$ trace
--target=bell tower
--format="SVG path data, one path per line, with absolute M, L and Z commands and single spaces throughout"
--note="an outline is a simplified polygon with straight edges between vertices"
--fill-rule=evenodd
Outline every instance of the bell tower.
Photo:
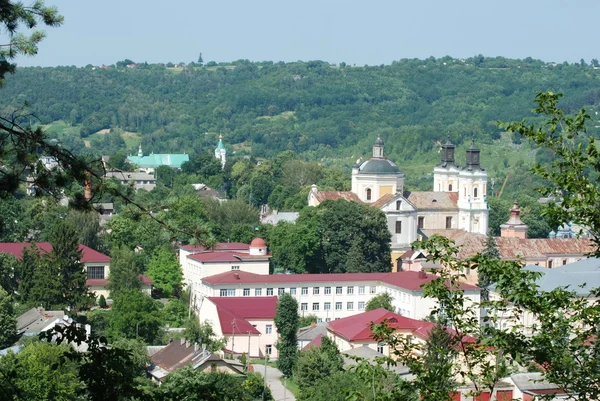
M 460 170 L 458 178 L 458 187 L 459 228 L 469 232 L 473 232 L 483 234 L 487 234 L 489 213 L 487 201 L 487 172 L 481 167 L 480 160 L 480 149 L 476 147 L 474 140 L 471 145 L 466 151 L 466 166 Z
M 446 143 L 441 146 L 441 162 L 434 169 L 434 185 L 433 192 L 458 192 L 458 182 L 459 168 L 455 162 L 455 145 L 451 143 L 449 136 Z

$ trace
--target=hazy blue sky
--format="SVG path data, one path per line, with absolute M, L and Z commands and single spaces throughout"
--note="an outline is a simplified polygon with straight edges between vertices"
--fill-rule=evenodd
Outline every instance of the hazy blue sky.
M 600 0 L 413 0 L 306 0 L 293 2 L 285 0 L 170 0 L 46 0 L 47 4 L 56 5 L 65 17 L 65 24 L 59 28 L 49 28 L 36 57 L 17 59 L 18 65 L 62 65 L 111 64 L 126 58 L 139 62 L 194 62 L 202 51 L 204 61 L 230 61 L 238 59 L 284 61 L 315 60 L 362 65 L 385 64 L 403 58 L 425 58 L 432 56 L 468 57 L 478 54 L 516 58 L 534 57 L 547 61 L 576 61 L 600 58 L 597 48 Z

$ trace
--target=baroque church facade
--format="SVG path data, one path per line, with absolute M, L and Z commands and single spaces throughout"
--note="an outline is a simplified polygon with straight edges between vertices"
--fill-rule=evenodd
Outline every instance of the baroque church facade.
M 322 192 L 314 184 L 308 196 L 308 206 L 315 206 L 327 200 L 344 199 L 368 204 L 382 210 L 387 216 L 388 228 L 392 236 L 391 244 L 393 261 L 410 248 L 410 244 L 422 237 L 424 230 L 428 232 L 435 231 L 442 235 L 447 230 L 462 230 L 470 233 L 487 234 L 489 213 L 486 196 L 487 190 L 487 172 L 480 166 L 480 150 L 473 144 L 466 150 L 466 166 L 460 168 L 455 161 L 455 146 L 448 140 L 441 148 L 441 162 L 434 169 L 433 191 L 406 191 L 404 187 L 405 176 L 396 165 L 385 157 L 383 141 L 379 136 L 373 146 L 372 158 L 354 166 L 352 170 L 352 184 L 350 192 Z

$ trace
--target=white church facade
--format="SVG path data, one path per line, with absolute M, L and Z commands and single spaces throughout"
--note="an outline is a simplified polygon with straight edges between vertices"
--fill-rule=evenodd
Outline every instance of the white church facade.
M 382 210 L 387 216 L 388 228 L 392 236 L 392 259 L 396 260 L 403 253 L 410 248 L 410 244 L 420 238 L 419 230 L 425 229 L 444 230 L 461 230 L 474 233 L 487 234 L 489 212 L 486 198 L 487 186 L 487 172 L 480 166 L 480 150 L 473 144 L 466 150 L 466 166 L 461 168 L 455 162 L 455 146 L 449 140 L 441 147 L 442 160 L 434 169 L 433 191 L 420 192 L 416 191 L 406 191 L 404 187 L 404 176 L 395 163 L 385 158 L 383 140 L 378 137 L 373 146 L 372 158 L 353 167 L 351 192 L 320 192 L 314 184 L 308 196 L 308 206 L 316 206 L 326 200 L 344 199 L 369 204 Z

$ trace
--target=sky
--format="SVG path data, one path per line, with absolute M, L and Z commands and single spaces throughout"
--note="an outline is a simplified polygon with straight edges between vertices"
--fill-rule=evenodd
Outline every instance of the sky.
M 125 59 L 149 63 L 186 62 L 197 61 L 200 52 L 205 63 L 209 61 L 225 62 L 246 59 L 253 61 L 273 61 L 322 60 L 332 63 L 371 65 L 387 64 L 403 58 L 451 57 L 464 58 L 479 54 L 512 58 L 531 57 L 549 62 L 576 62 L 600 57 L 596 42 L 600 4 L 599 0 L 361 0 L 304 0 L 300 1 L 278 0 L 169 0 L 46 0 L 46 4 L 56 6 L 65 18 L 65 24 L 58 28 L 45 28 L 47 38 L 40 44 L 38 55 L 31 57 L 20 57 L 15 61 L 21 66 L 93 65 L 112 64 Z

